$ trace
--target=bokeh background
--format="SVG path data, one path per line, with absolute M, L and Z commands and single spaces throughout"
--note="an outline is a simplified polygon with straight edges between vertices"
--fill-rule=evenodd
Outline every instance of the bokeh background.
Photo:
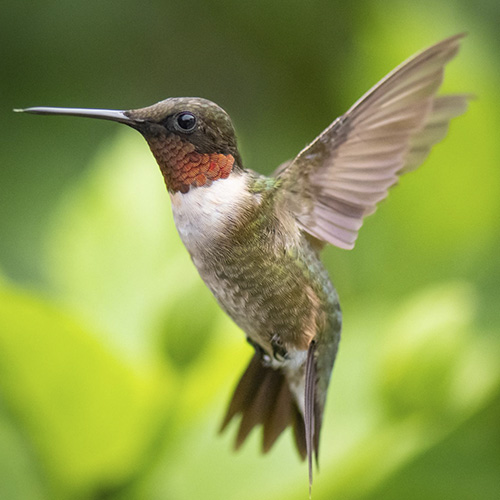
M 325 250 L 325 260 L 341 296 L 345 320 L 341 350 L 331 383 L 321 446 L 321 471 L 315 476 L 314 499 L 500 499 L 500 167 L 500 36 L 500 3 L 496 0 L 389 1 L 215 1 L 88 2 L 5 0 L 0 13 L 0 138 L 0 498 L 12 500 L 79 499 L 307 499 L 307 473 L 286 432 L 269 455 L 261 456 L 258 431 L 237 454 L 232 451 L 234 428 L 222 436 L 216 434 L 229 395 L 252 352 L 241 333 L 220 311 L 198 277 L 176 234 L 161 176 L 141 136 L 116 124 L 81 119 L 13 115 L 11 108 L 46 105 L 127 109 L 147 105 L 170 96 L 204 96 L 222 105 L 233 116 L 246 166 L 267 173 L 295 154 L 382 76 L 414 52 L 457 32 L 469 32 L 459 56 L 448 68 L 443 91 L 475 93 L 468 114 L 453 121 L 449 135 L 420 170 L 405 177 L 375 214 L 366 221 L 354 251 Z

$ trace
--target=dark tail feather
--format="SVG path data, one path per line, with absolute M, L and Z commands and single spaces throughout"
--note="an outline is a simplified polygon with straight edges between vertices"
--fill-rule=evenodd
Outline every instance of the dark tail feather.
M 309 475 L 309 493 L 310 497 L 313 477 L 313 449 L 316 457 L 316 462 L 318 459 L 319 435 L 320 432 L 322 412 L 320 412 L 316 401 L 316 364 L 314 355 L 316 348 L 316 344 L 313 340 L 309 346 L 306 362 L 305 385 L 305 436 Z
M 255 354 L 239 382 L 236 388 L 221 427 L 221 433 L 236 415 L 241 414 L 242 416 L 236 440 L 236 448 L 239 448 L 254 427 L 263 424 L 263 452 L 268 452 L 278 437 L 288 425 L 293 425 L 296 444 L 302 458 L 306 458 L 306 445 L 304 421 L 295 401 L 290 391 L 285 377 L 282 372 L 263 365 L 260 360 L 259 355 Z
M 272 371 L 278 375 L 274 377 L 278 384 L 278 389 L 274 400 L 268 401 L 269 407 L 263 427 L 263 452 L 266 453 L 270 450 L 278 437 L 289 424 L 291 417 L 293 413 L 294 405 L 288 386 L 282 373 Z
M 306 437 L 304 419 L 301 413 L 295 404 L 292 418 L 294 435 L 297 448 L 302 460 L 305 460 L 307 453 Z

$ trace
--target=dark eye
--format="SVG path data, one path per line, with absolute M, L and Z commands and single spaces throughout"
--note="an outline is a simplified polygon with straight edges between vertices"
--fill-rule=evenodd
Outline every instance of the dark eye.
M 191 132 L 195 129 L 197 121 L 195 116 L 190 112 L 181 112 L 176 118 L 176 124 L 178 129 L 183 132 Z

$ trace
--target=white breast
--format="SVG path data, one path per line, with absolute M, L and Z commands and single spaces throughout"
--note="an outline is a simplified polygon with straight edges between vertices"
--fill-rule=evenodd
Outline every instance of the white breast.
M 213 243 L 215 235 L 222 233 L 225 227 L 233 220 L 237 220 L 239 212 L 244 206 L 252 202 L 252 194 L 248 192 L 244 175 L 233 172 L 227 179 L 221 179 L 214 181 L 211 185 L 191 188 L 187 193 L 183 194 L 179 192 L 170 195 L 175 224 L 183 243 L 194 258 L 206 247 L 208 243 Z

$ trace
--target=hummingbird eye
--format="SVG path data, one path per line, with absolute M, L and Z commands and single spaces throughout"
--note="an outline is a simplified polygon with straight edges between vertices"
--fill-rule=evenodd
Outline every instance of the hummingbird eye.
M 175 124 L 179 131 L 186 133 L 187 132 L 191 132 L 195 129 L 197 122 L 195 115 L 190 112 L 182 112 L 177 115 L 175 120 Z

